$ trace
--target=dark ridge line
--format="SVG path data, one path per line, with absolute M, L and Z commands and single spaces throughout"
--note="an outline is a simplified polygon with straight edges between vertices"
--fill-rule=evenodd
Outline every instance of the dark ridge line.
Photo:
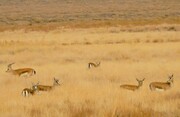
M 180 40 L 150 40 L 152 41 L 148 40 L 143 41 L 137 40 L 130 42 L 126 41 L 128 42 L 121 40 L 123 41 L 112 42 L 108 42 L 100 43 L 102 42 L 97 43 L 99 42 L 95 43 L 88 42 L 80 43 L 63 43 L 53 42 L 53 41 L 49 43 L 47 41 L 47 43 L 45 42 L 44 44 L 44 41 L 42 45 L 54 45 L 54 44 L 58 45 L 67 46 L 82 45 L 88 45 L 86 46 L 95 45 L 111 45 L 126 44 L 131 44 L 136 43 L 134 44 L 140 43 L 144 43 L 146 44 L 151 43 L 155 43 L 153 44 L 158 43 L 167 43 L 171 42 L 173 43 L 180 42 Z M 14 45 L 16 43 L 22 44 L 26 44 L 28 43 L 30 45 L 39 44 L 39 41 L 38 43 L 32 42 L 32 43 L 21 41 L 14 41 L 10 40 L 12 41 L 6 41 L 4 42 L 0 41 L 0 45 Z

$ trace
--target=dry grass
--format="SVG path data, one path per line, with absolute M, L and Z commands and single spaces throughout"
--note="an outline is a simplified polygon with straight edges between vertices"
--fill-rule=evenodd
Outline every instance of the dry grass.
M 110 28 L 73 29 L 63 29 L 47 32 L 28 32 L 20 31 L 8 32 L 8 31 L 0 33 L 0 75 L 0 90 L 1 94 L 0 99 L 0 117 L 55 117 L 59 116 L 68 117 L 122 117 L 126 116 L 141 117 L 178 117 L 180 114 L 180 95 L 179 90 L 180 76 L 179 72 L 180 66 L 180 52 L 179 31 L 131 32 L 121 32 L 118 28 Z M 53 76 L 59 78 L 62 83 L 62 85 L 51 92 L 42 93 L 26 98 L 22 97 L 21 94 L 22 89 L 26 87 L 30 87 L 32 82 L 36 82 L 40 81 L 41 84 L 51 85 Z M 28 67 L 32 67 L 37 71 L 37 75 L 26 79 L 16 77 L 6 73 L 5 72 L 7 65 L 12 62 L 16 62 L 13 68 Z M 168 75 L 172 74 L 173 72 L 175 82 L 173 87 L 169 90 L 165 92 L 150 92 L 148 84 L 153 81 L 166 81 Z M 135 78 L 146 78 L 143 86 L 139 91 L 133 92 L 121 89 L 119 86 L 124 83 L 137 84 Z M 101 66 L 98 68 L 89 70 L 87 67 L 87 63 L 91 61 L 101 61 Z

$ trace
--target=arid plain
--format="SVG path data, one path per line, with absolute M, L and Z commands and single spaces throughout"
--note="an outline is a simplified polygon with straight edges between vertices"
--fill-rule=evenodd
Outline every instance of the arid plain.
M 124 9 L 129 9 L 128 4 L 132 5 L 134 3 L 127 0 L 126 5 L 121 9 L 117 7 L 120 2 L 115 0 L 110 2 L 105 1 L 104 6 L 98 7 L 98 2 L 94 1 L 89 2 L 89 7 L 83 7 L 85 3 L 70 1 L 66 3 L 54 0 L 49 3 L 49 12 L 48 17 L 39 17 L 41 13 L 48 12 L 44 1 L 40 3 L 34 0 L 29 3 L 26 1 L 17 2 L 20 8 L 16 7 L 14 2 L 6 2 L 1 0 L 0 8 L 3 15 L 0 16 L 1 21 L 0 34 L 0 93 L 0 117 L 93 117 L 180 117 L 180 70 L 180 23 L 178 7 L 178 1 L 174 0 L 164 2 L 160 1 L 161 5 L 147 7 L 143 6 L 140 10 L 135 10 L 138 5 L 131 8 L 128 13 L 134 14 L 123 18 L 118 13 L 122 13 Z M 33 83 L 38 83 L 46 85 L 52 85 L 54 76 L 60 80 L 61 85 L 49 92 L 41 92 L 29 97 L 24 97 L 20 94 L 25 87 L 30 88 Z M 35 69 L 37 73 L 33 76 L 27 78 L 15 76 L 6 72 L 8 63 L 16 63 L 12 66 L 14 69 L 28 67 Z M 160 82 L 167 82 L 168 76 L 174 74 L 174 84 L 168 91 L 156 91 L 152 92 L 149 87 L 150 83 L 155 81 Z M 120 88 L 120 85 L 127 84 L 137 85 L 136 78 L 145 80 L 142 87 L 136 91 L 131 91 Z M 24 6 L 20 6 L 26 3 L 30 4 L 26 9 L 34 8 L 32 4 L 36 3 L 44 9 L 37 12 L 35 10 L 26 10 L 24 16 L 23 12 Z M 100 66 L 96 68 L 88 69 L 88 62 L 101 62 Z M 12 4 L 13 12 L 9 11 L 17 14 L 11 15 L 11 21 L 7 16 L 4 9 L 9 9 Z M 157 8 L 151 13 L 155 15 L 147 16 L 148 9 Z M 142 5 L 152 5 L 154 1 L 144 1 Z M 71 8 L 63 9 L 70 4 L 74 4 L 74 12 Z M 59 3 L 63 3 L 60 11 L 66 10 L 63 12 L 57 12 Z M 163 9 L 167 10 L 165 17 L 169 18 L 162 18 Z M 95 9 L 91 10 L 91 15 L 85 15 L 91 7 Z M 33 18 L 40 18 L 35 23 Z M 51 16 L 50 13 L 62 15 Z M 54 4 L 55 10 L 50 9 Z M 66 21 L 62 21 L 64 15 Z M 108 14 L 105 19 L 104 13 Z M 50 16 L 55 19 L 49 20 Z M 25 18 L 28 14 L 30 18 Z M 17 18 L 22 15 L 22 19 Z M 134 25 L 133 21 L 137 22 Z M 115 15 L 108 15 L 114 13 Z M 102 0 L 98 1 L 102 3 Z M 77 7 L 79 4 L 81 7 Z

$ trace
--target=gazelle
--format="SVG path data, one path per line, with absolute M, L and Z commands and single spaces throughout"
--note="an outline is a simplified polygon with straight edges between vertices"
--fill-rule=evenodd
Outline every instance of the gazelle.
M 43 85 L 39 85 L 39 81 L 35 86 L 34 84 L 33 89 L 37 89 L 39 91 L 50 91 L 55 88 L 55 87 L 60 85 L 59 82 L 59 80 L 54 78 L 54 81 L 52 86 Z
M 154 82 L 150 83 L 150 85 L 149 86 L 151 91 L 164 91 L 170 89 L 173 83 L 173 73 L 170 77 L 169 75 L 169 78 L 167 82 Z
M 93 67 L 97 67 L 100 66 L 101 63 L 100 62 L 96 63 L 90 62 L 89 64 L 88 62 L 88 67 L 89 69 Z
M 138 81 L 138 85 L 129 85 L 127 84 L 119 86 L 121 87 L 121 88 L 133 91 L 138 90 L 143 84 L 144 79 L 145 81 L 145 77 L 143 80 L 135 79 Z
M 30 68 L 24 68 L 16 69 L 12 69 L 12 65 L 15 63 L 10 63 L 12 64 L 9 64 L 6 72 L 11 73 L 14 75 L 20 76 L 24 75 L 29 76 L 31 76 L 37 73 L 36 72 L 34 69 Z
M 33 87 L 35 86 L 33 84 L 32 88 L 27 88 L 23 89 L 22 94 L 22 96 L 27 97 L 31 95 L 34 95 L 37 90 L 38 89 Z

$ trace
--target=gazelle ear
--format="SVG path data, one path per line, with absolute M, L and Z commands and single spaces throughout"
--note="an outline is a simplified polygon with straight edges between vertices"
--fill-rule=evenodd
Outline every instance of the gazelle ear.
M 9 67 L 14 64 L 16 63 L 11 63 L 7 65 L 9 66 L 7 67 Z
M 135 79 L 138 81 L 139 81 L 137 78 Z
M 144 78 L 142 81 L 144 81 L 146 79 Z
M 173 73 L 171 77 L 175 76 L 174 75 Z

